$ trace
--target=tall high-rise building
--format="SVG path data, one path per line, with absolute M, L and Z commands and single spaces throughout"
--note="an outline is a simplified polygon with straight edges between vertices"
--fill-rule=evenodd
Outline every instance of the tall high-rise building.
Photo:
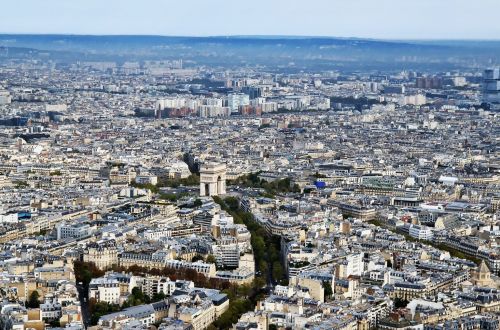
M 482 88 L 483 92 L 483 102 L 491 104 L 496 108 L 500 108 L 500 68 L 496 67 L 498 68 L 487 69 L 484 71 L 483 78 L 483 84 Z
M 438 89 L 442 88 L 442 86 L 443 82 L 441 77 L 434 76 L 430 77 L 424 76 L 426 77 L 417 77 L 416 80 L 416 85 L 415 83 L 416 88 L 434 89 Z
M 237 113 L 239 109 L 240 106 L 250 105 L 250 100 L 249 95 L 241 93 L 235 93 L 233 94 L 229 94 L 228 97 L 228 106 L 231 110 L 232 113 Z
M 261 87 L 255 86 L 247 86 L 242 89 L 242 91 L 246 94 L 250 96 L 248 97 L 252 100 L 261 97 L 263 94 L 263 90 L 265 90 Z

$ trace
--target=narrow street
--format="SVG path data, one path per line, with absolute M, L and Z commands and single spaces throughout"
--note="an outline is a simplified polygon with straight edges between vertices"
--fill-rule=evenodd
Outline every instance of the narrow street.
M 78 291 L 81 308 L 81 310 L 84 326 L 87 327 L 90 325 L 90 315 L 88 301 L 88 291 L 83 285 L 77 284 L 76 286 Z

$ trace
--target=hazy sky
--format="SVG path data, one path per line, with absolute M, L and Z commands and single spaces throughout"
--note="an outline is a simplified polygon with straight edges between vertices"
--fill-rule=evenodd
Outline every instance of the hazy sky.
M 0 8 L 0 33 L 54 33 L 77 34 L 144 34 L 167 35 L 293 35 L 417 39 L 500 39 L 500 0 L 133 0 L 2 0 Z

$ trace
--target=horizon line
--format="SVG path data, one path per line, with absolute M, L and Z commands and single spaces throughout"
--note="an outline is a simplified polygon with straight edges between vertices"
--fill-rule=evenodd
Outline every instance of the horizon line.
M 118 33 L 104 34 L 82 33 L 36 33 L 28 32 L 24 33 L 12 32 L 0 32 L 0 36 L 10 35 L 15 36 L 82 36 L 105 37 L 150 37 L 183 38 L 258 38 L 281 39 L 289 38 L 294 39 L 355 39 L 360 40 L 383 41 L 399 42 L 403 41 L 414 41 L 418 42 L 425 41 L 429 41 L 433 42 L 440 41 L 472 41 L 495 42 L 500 42 L 500 38 L 495 39 L 493 38 L 400 38 L 387 38 L 365 37 L 351 36 L 347 37 L 343 36 L 319 35 L 293 35 L 257 34 L 253 35 L 253 34 L 201 35 L 177 35 L 155 34 L 124 34 Z

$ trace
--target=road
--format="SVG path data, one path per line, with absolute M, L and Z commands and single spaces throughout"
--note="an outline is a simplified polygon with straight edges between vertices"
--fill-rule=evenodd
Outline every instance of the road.
M 90 315 L 88 303 L 88 289 L 82 285 L 78 284 L 76 286 L 78 291 L 81 308 L 82 317 L 85 328 L 86 328 L 91 325 L 90 324 Z

